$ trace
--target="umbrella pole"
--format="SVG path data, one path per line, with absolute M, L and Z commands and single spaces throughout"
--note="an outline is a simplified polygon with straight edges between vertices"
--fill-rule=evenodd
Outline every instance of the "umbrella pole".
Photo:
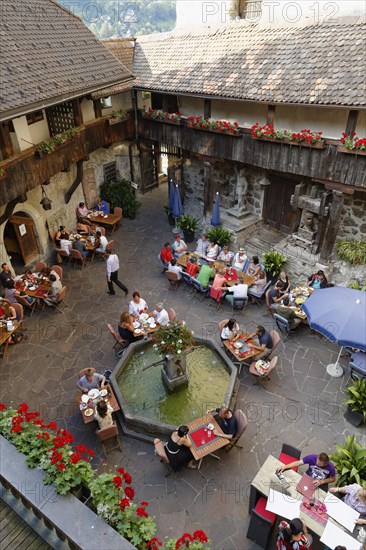
M 341 347 L 335 364 L 328 364 L 327 368 L 327 372 L 330 376 L 338 378 L 342 376 L 343 376 L 344 372 L 342 367 L 339 365 L 339 361 L 342 351 L 343 347 Z

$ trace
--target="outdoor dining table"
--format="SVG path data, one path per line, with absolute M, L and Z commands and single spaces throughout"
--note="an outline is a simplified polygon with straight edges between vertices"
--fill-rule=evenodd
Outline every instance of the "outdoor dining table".
M 192 444 L 190 449 L 195 459 L 199 462 L 198 469 L 201 467 L 202 461 L 205 456 L 211 455 L 217 459 L 220 460 L 218 456 L 213 454 L 214 452 L 230 443 L 230 439 L 219 437 L 213 434 L 213 430 L 217 431 L 220 435 L 224 433 L 215 419 L 211 414 L 207 414 L 186 424 L 189 430 L 188 436 Z M 213 424 L 213 429 L 210 434 L 206 429 L 208 424 Z
M 49 279 L 45 277 L 41 278 L 36 278 L 27 286 L 24 285 L 24 281 L 21 279 L 18 280 L 15 285 L 16 289 L 20 291 L 24 291 L 27 296 L 34 298 L 38 298 L 42 299 L 49 293 L 51 286 Z
M 223 344 L 228 351 L 235 357 L 235 362 L 246 362 L 250 358 L 261 353 L 261 351 L 251 347 L 253 344 L 257 346 L 257 342 L 254 340 L 249 340 L 245 343 L 250 347 L 246 352 L 241 354 L 239 349 L 235 347 L 235 343 L 239 341 L 248 337 L 248 333 L 241 333 L 239 339 L 234 342 L 230 340 L 224 340 Z
M 151 327 L 151 325 L 150 324 L 146 322 L 148 318 L 152 316 L 151 314 L 147 313 L 145 314 L 141 314 L 146 316 L 147 315 L 145 323 L 141 317 L 141 316 L 133 322 L 137 322 L 141 325 L 140 326 L 135 328 L 134 333 L 135 336 L 139 336 L 144 337 L 145 335 L 149 335 L 155 333 L 160 328 L 160 324 L 155 321 L 155 327 Z
M 91 259 L 90 257 L 91 262 L 93 262 L 97 245 L 92 243 L 87 237 L 81 235 L 80 242 L 86 243 L 85 251 L 86 250 L 90 252 L 91 252 Z M 75 240 L 75 234 L 70 234 L 70 240 L 73 241 Z
M 102 216 L 98 213 L 91 212 L 88 216 L 88 218 L 96 224 L 106 226 L 111 230 L 110 234 L 112 235 L 115 230 L 121 219 L 120 215 L 111 213 L 107 214 L 105 214 Z
M 3 358 L 6 355 L 11 335 L 19 328 L 20 324 L 18 321 L 13 321 L 13 329 L 10 331 L 7 330 L 7 326 L 6 321 L 0 321 L 0 346 L 4 344 L 4 349 Z
M 80 411 L 84 424 L 88 424 L 95 420 L 95 413 L 96 405 L 99 399 L 98 397 L 91 402 L 90 407 L 89 405 L 85 408 L 80 408 Z M 110 385 L 107 385 L 105 389 L 109 390 L 109 395 L 106 395 L 105 398 L 107 402 L 112 408 L 114 413 L 120 410 L 120 408 L 112 388 Z M 88 395 L 86 394 L 80 394 L 77 396 L 77 400 L 79 407 L 82 405 L 82 395 Z M 94 413 L 89 416 L 85 414 L 88 409 L 92 409 Z

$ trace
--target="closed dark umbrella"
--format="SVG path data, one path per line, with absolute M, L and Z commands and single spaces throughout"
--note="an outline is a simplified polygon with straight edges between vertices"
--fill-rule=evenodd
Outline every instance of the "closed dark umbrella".
M 169 209 L 171 213 L 173 210 L 173 209 L 175 190 L 172 178 L 169 184 Z
M 338 344 L 341 348 L 336 363 L 327 366 L 327 372 L 332 376 L 338 377 L 343 375 L 343 370 L 339 364 L 342 347 L 351 347 L 366 351 L 366 292 L 343 287 L 335 286 L 336 287 L 321 289 L 316 289 L 303 305 L 302 308 L 306 314 L 310 327 L 324 335 L 330 340 Z
M 180 193 L 178 185 L 176 185 L 175 188 L 174 198 L 173 205 L 172 213 L 174 218 L 177 226 L 177 218 L 179 218 L 183 213 L 183 208 L 181 200 Z
M 214 207 L 213 212 L 211 219 L 211 225 L 213 226 L 217 226 L 221 225 L 220 212 L 220 205 L 219 198 L 219 194 L 217 191 L 216 196 L 214 203 Z

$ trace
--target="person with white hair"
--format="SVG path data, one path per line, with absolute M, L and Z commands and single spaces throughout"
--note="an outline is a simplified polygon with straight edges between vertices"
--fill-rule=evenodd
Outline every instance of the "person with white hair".
M 162 303 L 158 303 L 157 305 L 156 303 L 156 308 L 153 313 L 153 315 L 158 323 L 162 326 L 165 326 L 169 324 L 169 317 L 168 313 L 164 308 L 164 304 Z

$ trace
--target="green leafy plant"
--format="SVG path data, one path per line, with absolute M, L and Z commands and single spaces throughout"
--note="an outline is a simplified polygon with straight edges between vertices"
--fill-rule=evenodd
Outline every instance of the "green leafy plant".
M 360 284 L 357 282 L 353 282 L 349 284 L 348 283 L 348 288 L 353 288 L 351 289 L 366 291 L 366 281 L 364 281 Z
M 190 128 L 208 130 L 215 131 L 215 132 L 232 134 L 236 135 L 240 133 L 240 129 L 237 122 L 232 123 L 224 120 L 215 120 L 210 118 L 204 119 L 200 116 L 191 116 L 187 118 L 187 127 Z
M 178 219 L 177 226 L 183 231 L 190 232 L 194 233 L 198 227 L 199 219 L 192 216 L 188 214 L 183 214 L 185 215 L 180 216 L 179 221 Z
M 348 398 L 345 402 L 352 410 L 359 413 L 363 415 L 365 421 L 366 419 L 366 379 L 358 379 L 353 385 L 346 388 L 346 394 Z
M 366 150 L 366 138 L 358 138 L 355 131 L 350 136 L 346 133 L 342 133 L 341 143 L 345 145 L 345 147 L 351 151 L 354 150 Z
M 175 321 L 165 326 L 161 326 L 157 332 L 152 337 L 154 344 L 154 348 L 162 355 L 173 354 L 175 355 L 180 354 L 193 345 L 194 341 L 193 334 L 183 322 L 179 321 Z
M 338 486 L 342 486 L 354 483 L 357 483 L 366 489 L 366 448 L 357 441 L 355 436 L 346 436 L 344 445 L 336 445 L 336 453 L 331 455 L 331 459 L 333 462 L 338 473 L 336 484 Z
M 165 205 L 164 204 L 163 209 L 167 215 L 167 216 L 172 217 L 173 215 L 172 211 L 169 209 L 169 205 Z
M 262 255 L 263 260 L 263 264 L 266 272 L 272 273 L 273 276 L 278 276 L 281 271 L 285 263 L 287 262 L 287 258 L 279 252 L 271 250 Z
M 55 151 L 57 147 L 63 144 L 76 140 L 80 135 L 80 130 L 77 128 L 72 128 L 62 133 L 58 134 L 54 136 L 49 140 L 41 142 L 37 147 L 35 151 L 38 153 L 40 152 L 44 154 L 50 154 Z
M 136 198 L 134 190 L 126 179 L 104 182 L 100 189 L 100 194 L 102 199 L 110 203 L 111 208 L 122 207 L 124 216 L 129 217 L 134 217 L 138 214 L 141 207 L 141 202 Z
M 128 114 L 126 110 L 122 109 L 120 109 L 120 110 L 112 112 L 110 116 L 114 119 L 120 118 L 119 119 L 123 120 L 127 118 L 128 118 Z
M 366 262 L 366 238 L 359 241 L 341 240 L 336 243 L 336 251 L 340 259 L 343 260 L 352 265 L 364 265 Z
M 181 119 L 181 116 L 179 112 L 175 113 L 170 113 L 161 109 L 145 108 L 143 112 L 143 117 L 155 120 L 170 121 L 178 123 Z
M 231 244 L 233 240 L 233 236 L 232 232 L 220 226 L 218 226 L 211 229 L 205 231 L 207 238 L 211 241 L 215 241 L 220 247 L 227 246 Z

